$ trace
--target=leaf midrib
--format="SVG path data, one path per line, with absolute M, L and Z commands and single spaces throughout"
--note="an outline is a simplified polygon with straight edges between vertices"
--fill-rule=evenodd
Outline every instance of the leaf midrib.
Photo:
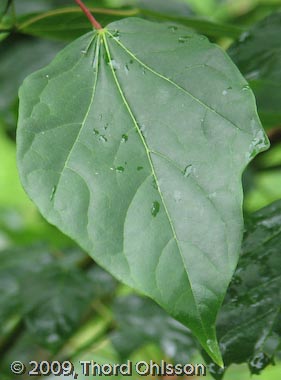
M 117 77 L 111 65 L 110 64 L 110 69 L 112 73 L 114 80 L 116 84 L 121 97 L 124 103 L 131 118 L 138 133 L 145 149 L 147 156 L 152 172 L 154 178 L 156 182 L 159 194 L 165 210 L 172 232 L 174 238 L 178 248 L 185 270 L 192 294 L 199 319 L 206 339 L 207 339 L 208 335 L 206 332 L 205 326 L 203 322 L 193 290 L 189 277 L 188 272 L 179 243 L 176 232 L 173 225 L 172 220 L 169 213 L 162 194 L 154 168 L 150 155 L 150 151 L 142 134 L 139 129 L 138 124 L 134 115 L 131 109 L 123 92 Z M 110 52 L 106 38 L 106 33 L 113 37 L 111 33 L 106 30 L 103 35 L 103 39 L 105 47 L 109 62 L 111 62 L 112 58 Z

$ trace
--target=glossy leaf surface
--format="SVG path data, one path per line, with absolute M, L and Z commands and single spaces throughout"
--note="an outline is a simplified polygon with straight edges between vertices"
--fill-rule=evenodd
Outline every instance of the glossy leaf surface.
M 73 332 L 78 325 L 94 297 L 99 296 L 99 291 L 94 280 L 95 275 L 89 275 L 74 267 L 75 261 L 70 262 L 71 257 L 76 255 L 76 252 L 69 252 L 61 253 L 60 260 L 56 259 L 54 255 L 41 249 L 33 247 L 27 247 L 0 251 L 0 309 L 1 337 L 3 337 L 12 320 L 18 318 L 23 321 L 29 334 L 35 342 L 51 351 L 56 351 Z M 79 257 L 82 253 L 78 250 L 77 254 Z
M 128 360 L 129 355 L 146 344 L 153 343 L 159 345 L 163 352 L 169 359 L 179 363 L 186 363 L 187 358 L 191 358 L 196 353 L 196 345 L 190 331 L 181 324 L 172 318 L 158 306 L 150 300 L 136 296 L 129 296 L 125 297 L 119 297 L 116 301 L 113 310 L 117 330 L 111 335 L 111 339 L 120 356 L 122 361 Z
M 281 202 L 278 201 L 254 214 L 248 224 L 244 239 L 242 250 L 242 255 L 239 261 L 237 269 L 227 293 L 226 299 L 218 318 L 218 335 L 225 365 L 228 366 L 233 363 L 242 363 L 247 362 L 252 373 L 256 374 L 272 362 L 276 351 L 281 348 L 281 279 L 280 275 L 281 265 L 280 249 L 281 245 Z M 224 373 L 213 364 L 210 368 L 216 378 L 221 379 Z
M 250 29 L 242 34 L 238 42 L 231 46 L 228 52 L 230 56 L 248 81 L 255 94 L 257 101 L 259 113 L 264 123 L 269 126 L 276 126 L 280 124 L 281 120 L 281 111 L 280 111 L 281 97 L 281 12 L 276 12 L 266 18 L 255 25 Z
M 203 346 L 216 362 L 221 363 L 220 354 L 216 343 L 215 320 L 238 259 L 243 228 L 241 174 L 248 162 L 268 144 L 257 115 L 253 95 L 244 79 L 223 51 L 205 38 L 184 28 L 154 23 L 133 18 L 110 24 L 104 31 L 88 33 L 65 48 L 49 66 L 30 76 L 20 90 L 20 111 L 18 131 L 18 164 L 23 185 L 46 219 L 78 242 L 98 263 L 124 282 L 154 299 L 174 317 L 192 329 Z

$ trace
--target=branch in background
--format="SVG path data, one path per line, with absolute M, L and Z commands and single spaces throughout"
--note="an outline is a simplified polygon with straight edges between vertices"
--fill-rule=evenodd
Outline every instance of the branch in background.
M 18 340 L 22 335 L 25 331 L 25 327 L 24 322 L 22 318 L 20 318 L 15 327 L 11 332 L 3 341 L 0 346 L 0 358 L 3 358 L 9 351 L 18 341 Z
M 7 13 L 10 7 L 13 2 L 13 0 L 8 0 L 7 4 L 4 11 L 4 15 Z
M 281 126 L 278 126 L 278 127 L 271 129 L 267 132 L 269 140 L 270 140 L 271 145 L 275 145 L 281 142 Z

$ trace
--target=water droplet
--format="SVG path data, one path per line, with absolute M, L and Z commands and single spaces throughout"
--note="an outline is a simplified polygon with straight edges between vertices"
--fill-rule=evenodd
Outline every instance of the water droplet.
M 182 195 L 180 191 L 175 190 L 174 193 L 174 199 L 176 203 L 177 201 L 177 203 L 181 201 L 182 201 Z
M 125 74 L 128 75 L 129 73 L 129 67 L 127 63 L 124 68 L 125 70 Z
M 179 28 L 177 27 L 172 25 L 167 28 L 172 31 L 173 32 L 174 32 Z
M 247 31 L 243 33 L 242 33 L 239 39 L 239 42 L 243 42 L 250 37 L 250 33 Z
M 259 70 L 255 70 L 249 73 L 245 76 L 248 81 L 253 80 L 254 80 L 258 79 L 260 75 L 260 71 Z
M 121 141 L 123 143 L 128 141 L 128 137 L 125 133 L 124 135 L 123 133 Z
M 230 86 L 226 88 L 228 89 L 226 90 L 232 90 L 233 89 L 232 86 Z
M 187 41 L 188 39 L 192 37 L 193 36 L 187 35 L 186 36 L 182 36 L 178 38 L 179 43 L 183 43 Z
M 120 64 L 118 62 L 113 59 L 112 59 L 108 62 L 109 64 L 112 68 L 114 70 L 118 70 L 120 68 Z
M 191 174 L 193 169 L 192 166 L 193 165 L 187 165 L 183 171 L 184 176 L 187 177 Z
M 242 282 L 242 280 L 240 276 L 236 275 L 234 275 L 232 279 L 232 284 L 236 285 L 240 285 Z
M 244 85 L 242 88 L 243 91 L 246 91 L 250 89 L 250 87 L 247 83 L 247 85 Z
M 97 129 L 93 129 L 94 136 L 95 135 L 99 135 L 99 131 Z
M 118 30 L 114 30 L 112 33 L 112 37 L 117 40 L 121 39 L 120 38 L 120 32 Z
M 138 171 L 143 170 L 143 166 L 138 166 L 137 169 Z
M 123 170 L 125 170 L 123 166 L 120 166 L 116 167 L 115 171 L 116 169 L 116 171 L 121 173 L 125 171 Z
M 45 75 L 47 79 L 49 79 L 49 75 L 47 74 Z
M 86 48 L 85 50 L 83 50 L 85 49 L 81 50 L 81 54 L 85 55 L 87 52 Z
M 267 365 L 271 363 L 271 360 L 265 353 L 261 352 L 257 354 L 250 360 L 249 365 L 250 370 L 252 374 L 259 374 Z
M 142 74 L 146 74 L 146 72 L 145 68 L 142 68 Z
M 99 137 L 99 141 L 103 142 L 107 142 L 107 138 L 103 135 L 100 135 Z
M 210 193 L 208 197 L 211 198 L 216 198 L 217 197 L 217 193 L 215 192 L 211 193 Z
M 159 202 L 155 201 L 154 201 L 152 205 L 151 212 L 152 216 L 155 217 L 156 217 L 159 212 L 160 208 L 160 206 Z
M 134 62 L 134 60 L 132 59 L 130 59 L 129 64 L 133 64 Z
M 57 188 L 57 187 L 58 186 L 54 185 L 51 192 L 50 199 L 52 201 L 56 192 Z
M 229 93 L 228 92 L 227 90 L 223 90 L 222 93 L 223 96 L 225 96 Z
M 146 128 L 145 125 L 139 125 L 139 129 L 141 133 L 143 136 L 144 138 L 146 135 L 146 131 L 145 133 Z
M 109 125 L 109 123 L 106 123 L 103 128 L 105 129 L 103 130 L 107 130 L 107 129 Z
M 103 116 L 102 114 L 99 114 L 99 120 L 102 120 Z
M 207 365 L 209 371 L 213 376 L 216 380 L 218 380 L 222 379 L 224 374 L 225 370 L 214 363 L 211 363 Z
M 208 339 L 206 343 L 207 343 L 207 345 L 211 352 L 214 352 L 214 341 L 210 339 Z
M 258 130 L 260 131 L 256 132 L 255 136 L 252 142 L 249 147 L 249 151 L 246 155 L 246 159 L 250 159 L 254 157 L 262 150 L 267 147 L 267 142 L 266 137 L 263 131 L 262 130 Z M 256 121 L 254 120 L 253 119 L 251 123 L 252 125 L 252 129 L 254 133 L 255 131 L 256 125 Z

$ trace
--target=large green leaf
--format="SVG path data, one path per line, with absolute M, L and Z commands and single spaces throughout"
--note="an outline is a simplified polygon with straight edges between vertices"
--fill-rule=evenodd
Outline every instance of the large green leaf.
M 216 340 L 215 319 L 238 260 L 243 227 L 241 173 L 248 162 L 261 150 L 267 147 L 267 141 L 257 115 L 253 95 L 244 79 L 223 51 L 204 38 L 183 27 L 178 27 L 131 18 L 110 24 L 106 29 L 87 34 L 66 47 L 49 66 L 27 78 L 20 91 L 20 110 L 18 130 L 18 162 L 21 179 L 26 190 L 47 220 L 75 239 L 98 263 L 124 282 L 154 299 L 177 319 L 192 329 L 207 352 L 221 365 L 221 359 Z
M 281 263 L 280 249 L 281 245 L 281 201 L 278 201 L 253 214 L 248 224 L 244 239 L 242 253 L 238 266 L 230 286 L 223 306 L 218 319 L 218 335 L 225 365 L 229 366 L 233 363 L 242 363 L 247 362 L 252 373 L 258 373 L 270 363 L 272 363 L 276 351 L 281 349 L 281 279 L 280 275 Z M 213 374 L 217 379 L 221 379 L 224 372 L 211 363 L 210 368 Z
M 266 125 L 271 126 L 276 126 L 280 125 L 281 119 L 281 113 L 280 109 L 281 99 L 281 41 L 280 37 L 281 31 L 281 12 L 277 12 L 272 14 L 252 27 L 241 35 L 239 40 L 231 46 L 228 52 L 243 74 L 248 81 L 256 96 L 260 116 Z

